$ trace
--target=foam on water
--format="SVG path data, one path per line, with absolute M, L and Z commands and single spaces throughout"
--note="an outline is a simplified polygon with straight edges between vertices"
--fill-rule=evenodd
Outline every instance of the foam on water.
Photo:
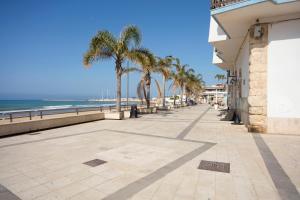
M 43 106 L 42 109 L 50 110 L 55 109 L 62 109 L 74 107 L 71 105 L 59 105 L 57 106 Z

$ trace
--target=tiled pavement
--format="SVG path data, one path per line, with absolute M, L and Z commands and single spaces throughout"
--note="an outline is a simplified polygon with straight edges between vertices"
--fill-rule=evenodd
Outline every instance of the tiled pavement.
M 203 106 L 190 107 L 162 113 L 143 116 L 137 119 L 129 119 L 120 121 L 106 120 L 43 131 L 33 134 L 28 134 L 0 139 L 0 185 L 0 199 L 10 198 L 15 199 L 80 199 L 84 200 L 105 199 L 157 200 L 228 199 L 299 199 L 300 183 L 300 136 L 278 135 L 263 135 L 247 133 L 244 127 L 233 125 L 229 122 L 220 120 L 219 112 Z M 201 160 L 217 161 L 230 163 L 230 173 L 217 172 L 197 169 Z M 98 158 L 108 162 L 96 167 L 91 167 L 82 163 Z

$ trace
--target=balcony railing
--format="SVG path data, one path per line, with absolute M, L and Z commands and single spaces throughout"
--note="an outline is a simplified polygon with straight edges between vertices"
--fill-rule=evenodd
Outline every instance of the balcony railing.
M 235 3 L 243 1 L 244 0 L 211 0 L 211 9 L 214 9 L 222 7 Z

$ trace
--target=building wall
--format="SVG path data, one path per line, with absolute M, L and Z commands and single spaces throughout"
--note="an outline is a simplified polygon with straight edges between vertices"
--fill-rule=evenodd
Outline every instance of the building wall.
M 271 24 L 269 26 L 268 62 L 268 110 L 267 114 L 268 118 L 268 132 L 281 132 L 286 133 L 291 132 L 300 134 L 300 88 L 299 90 L 300 82 L 300 20 L 292 20 L 283 22 Z
M 235 69 L 237 77 L 237 83 L 235 87 L 236 87 L 238 100 L 238 110 L 239 110 L 242 122 L 247 125 L 248 123 L 248 103 L 247 99 L 249 92 L 249 37 L 247 36 L 239 52 L 235 65 Z
M 300 71 L 300 20 L 293 20 L 295 21 L 290 21 L 269 25 L 269 38 L 268 75 L 268 117 L 281 117 L 300 118 L 300 83 L 299 79 Z

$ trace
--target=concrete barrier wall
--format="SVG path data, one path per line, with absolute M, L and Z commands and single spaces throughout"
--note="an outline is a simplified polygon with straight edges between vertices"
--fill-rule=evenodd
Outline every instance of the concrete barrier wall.
M 47 119 L 36 120 L 23 122 L 18 122 L 7 124 L 0 125 L 0 136 L 4 136 L 16 134 L 20 133 L 24 133 L 34 131 L 38 131 L 40 130 L 53 128 L 76 124 L 104 119 L 104 113 L 98 113 L 96 114 L 90 114 L 74 116 L 61 117 L 57 118 Z

